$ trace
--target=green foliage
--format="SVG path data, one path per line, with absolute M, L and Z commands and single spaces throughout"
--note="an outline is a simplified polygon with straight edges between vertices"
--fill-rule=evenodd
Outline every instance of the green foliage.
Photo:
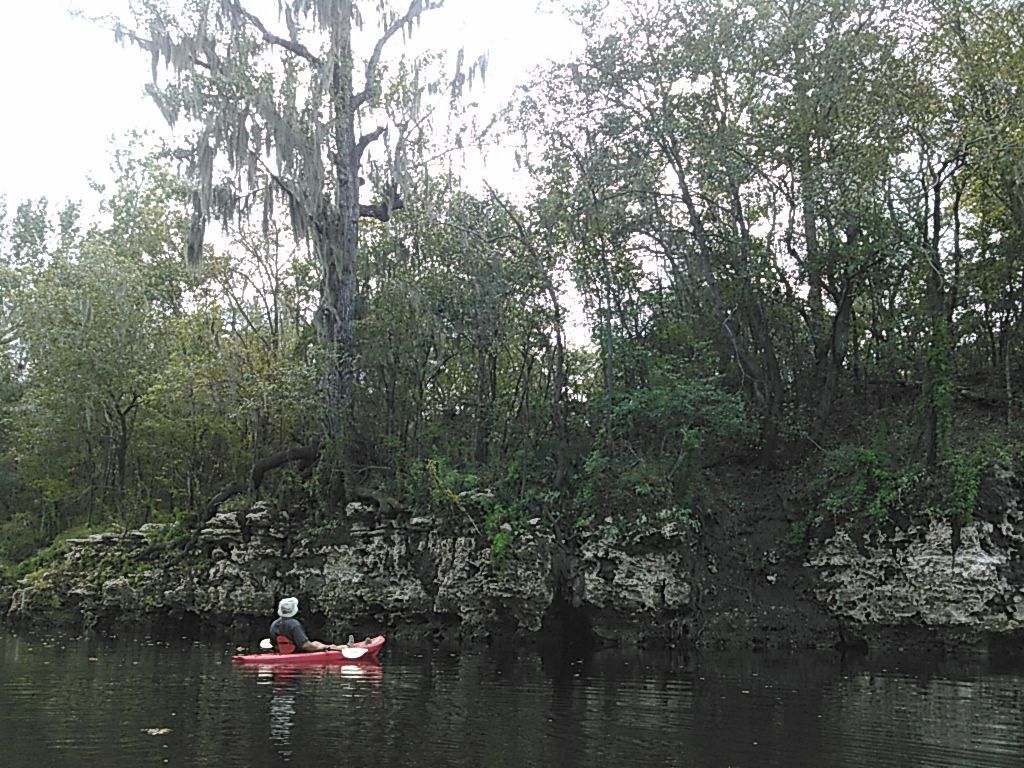
M 14 577 L 19 579 L 27 577 L 34 573 L 40 573 L 53 567 L 64 558 L 69 549 L 68 541 L 72 539 L 85 538 L 94 534 L 108 532 L 108 528 L 104 526 L 77 525 L 59 533 L 41 549 L 34 550 L 30 556 L 15 561 L 12 570 Z
M 897 519 L 905 522 L 925 515 L 953 521 L 961 525 L 970 523 L 975 513 L 980 482 L 984 472 L 992 465 L 993 456 L 984 450 L 974 450 L 953 454 L 934 471 L 929 471 L 919 463 L 900 464 L 891 456 L 876 450 L 852 446 L 845 446 L 829 453 L 824 464 L 822 475 L 812 484 L 812 491 L 822 494 L 821 510 L 839 527 L 876 529 Z M 793 543 L 818 526 L 823 518 L 809 515 L 800 530 L 792 530 L 786 537 Z
M 33 519 L 29 513 L 21 512 L 12 515 L 0 524 L 0 563 L 4 563 L 9 566 L 20 562 L 31 556 L 45 541 L 40 530 L 38 521 Z
M 741 400 L 705 383 L 664 375 L 657 385 L 615 398 L 593 449 L 582 466 L 582 480 L 578 500 L 578 513 L 581 518 L 603 517 L 602 510 L 613 510 L 621 514 L 655 513 L 667 509 L 690 508 L 699 500 L 701 491 L 701 463 L 711 457 L 741 452 L 754 441 L 754 426 L 748 419 Z
M 5 437 L 0 471 L 0 523 L 11 535 L 3 557 L 14 561 L 76 524 L 114 524 L 123 529 L 151 521 L 177 521 L 196 513 L 220 487 L 246 474 L 253 460 L 307 439 L 316 427 L 316 361 L 308 355 L 311 327 L 308 282 L 315 279 L 298 253 L 267 237 L 252 243 L 240 235 L 237 247 L 248 256 L 235 263 L 210 255 L 204 276 L 189 273 L 180 259 L 187 222 L 177 199 L 182 190 L 164 154 L 144 152 L 135 142 L 116 154 L 117 183 L 103 194 L 104 222 L 81 227 L 70 209 L 51 222 L 44 206 L 23 206 L 13 242 L 0 242 L 0 304 L 9 313 L 18 341 L 0 353 L 0 434 Z M 285 473 L 266 478 L 268 492 Z
M 520 511 L 509 508 L 499 503 L 488 513 L 485 519 L 485 532 L 490 542 L 491 564 L 499 568 L 507 556 L 512 545 L 524 522 Z
M 474 514 L 489 508 L 492 498 L 481 486 L 481 480 L 477 475 L 460 471 L 450 466 L 443 458 L 430 458 L 421 464 L 415 463 L 409 476 L 414 485 L 423 484 L 428 490 L 429 495 L 426 499 L 426 508 L 447 523 L 459 526 L 472 521 Z
M 514 534 L 512 531 L 500 530 L 491 538 L 491 543 L 490 548 L 492 565 L 499 567 L 503 563 L 509 549 L 514 539 Z
M 803 555 L 806 550 L 807 545 L 815 531 L 824 521 L 824 516 L 809 511 L 805 517 L 790 524 L 778 545 L 779 552 L 785 557 L 792 558 L 797 558 Z
M 162 521 L 158 520 L 153 522 L 160 523 L 159 527 L 153 528 L 147 532 L 147 539 L 150 544 L 163 544 L 171 547 L 183 543 L 192 533 L 187 521 L 179 518 L 174 520 Z
M 971 523 L 976 509 L 978 493 L 983 472 L 992 465 L 992 456 L 976 451 L 969 454 L 961 454 L 951 457 L 943 469 L 948 489 L 943 495 L 946 503 L 947 516 L 961 524 Z
M 844 446 L 826 455 L 823 476 L 817 481 L 826 492 L 822 504 L 824 510 L 838 526 L 850 527 L 865 523 L 870 527 L 877 527 L 888 521 L 894 513 L 908 511 L 905 505 L 909 490 L 921 479 L 917 473 L 901 473 L 889 457 L 874 450 L 853 446 Z

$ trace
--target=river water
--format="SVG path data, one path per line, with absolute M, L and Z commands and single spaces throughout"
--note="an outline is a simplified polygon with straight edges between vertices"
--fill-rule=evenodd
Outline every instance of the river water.
M 1024 658 L 845 658 L 835 654 L 702 654 L 684 658 L 660 654 L 600 652 L 584 658 L 484 653 L 457 655 L 429 649 L 385 648 L 380 668 L 351 666 L 275 672 L 232 666 L 230 646 L 186 641 L 84 639 L 59 642 L 0 634 L 0 767 L 13 768 L 180 766 L 241 767 L 284 766 L 515 768 L 540 765 L 567 768 L 677 766 L 681 768 L 899 766 L 1011 767 L 1024 766 Z

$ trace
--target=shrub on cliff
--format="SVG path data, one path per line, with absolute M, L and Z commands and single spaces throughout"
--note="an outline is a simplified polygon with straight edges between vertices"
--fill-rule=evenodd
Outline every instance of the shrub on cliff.
M 702 469 L 717 461 L 749 451 L 756 442 L 756 424 L 748 417 L 741 398 L 712 384 L 665 375 L 650 387 L 610 399 L 607 404 L 595 403 L 596 411 L 607 406 L 607 413 L 591 452 L 583 465 L 578 506 L 582 518 L 608 510 L 621 514 L 655 512 L 668 508 L 688 508 L 699 501 L 702 490 Z

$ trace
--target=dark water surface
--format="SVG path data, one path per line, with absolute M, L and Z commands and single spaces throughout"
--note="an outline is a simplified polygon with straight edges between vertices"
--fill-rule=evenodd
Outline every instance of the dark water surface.
M 80 766 L 209 766 L 217 768 L 279 766 L 454 766 L 460 768 L 551 766 L 562 768 L 829 766 L 1006 766 L 1024 766 L 1024 663 L 1021 658 L 849 660 L 833 654 L 669 656 L 603 652 L 587 658 L 551 661 L 529 653 L 519 658 L 385 648 L 381 668 L 335 667 L 276 674 L 231 666 L 231 647 L 183 641 L 80 640 L 57 643 L 0 634 L 0 765 L 4 768 Z

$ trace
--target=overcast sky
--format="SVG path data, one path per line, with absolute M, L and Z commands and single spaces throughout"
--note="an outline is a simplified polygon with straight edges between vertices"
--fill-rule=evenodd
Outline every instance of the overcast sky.
M 5 117 L 0 123 L 0 195 L 6 195 L 10 207 L 23 198 L 45 196 L 54 201 L 89 197 L 88 177 L 106 178 L 112 139 L 134 128 L 169 133 L 155 106 L 142 93 L 150 71 L 147 55 L 137 49 L 118 46 L 109 30 L 70 15 L 72 7 L 92 16 L 115 13 L 126 17 L 127 0 L 1 0 L 0 29 L 4 29 L 4 43 L 0 48 L 0 103 Z M 469 56 L 490 52 L 485 99 L 503 100 L 529 69 L 549 57 L 562 58 L 569 52 L 572 29 L 564 20 L 536 12 L 537 0 L 447 0 L 445 9 L 424 15 L 421 32 L 437 36 L 437 48 L 465 45 Z M 267 6 L 268 0 L 248 0 L 247 7 Z M 271 12 L 272 28 L 285 32 Z

